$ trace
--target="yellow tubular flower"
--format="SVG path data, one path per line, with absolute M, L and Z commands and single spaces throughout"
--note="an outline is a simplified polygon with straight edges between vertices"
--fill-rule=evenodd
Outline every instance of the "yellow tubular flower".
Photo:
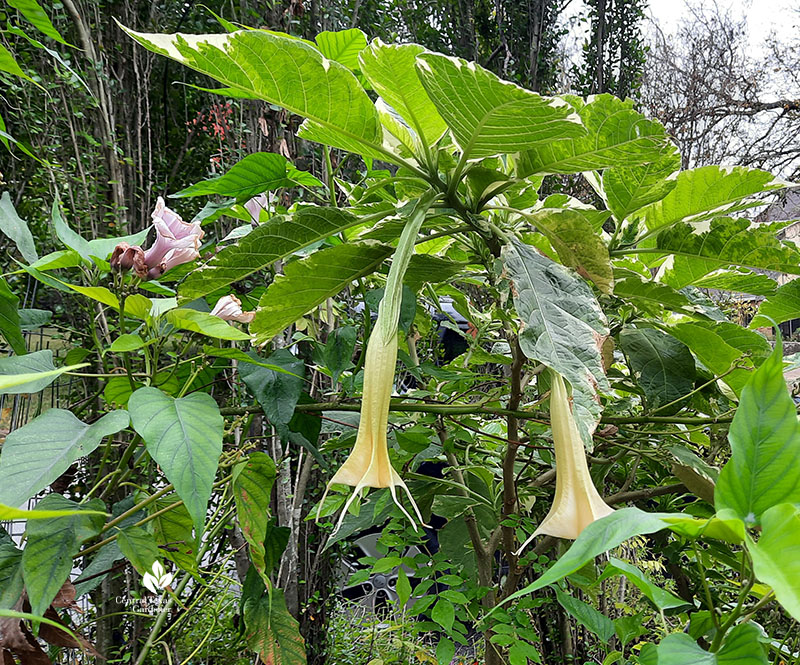
M 363 394 L 360 420 L 356 442 L 347 460 L 330 480 L 326 493 L 332 484 L 345 484 L 355 488 L 346 503 L 336 526 L 337 531 L 352 503 L 364 488 L 389 488 L 394 502 L 417 529 L 416 524 L 399 499 L 395 488 L 400 487 L 407 493 L 420 524 L 422 516 L 408 488 L 391 463 L 387 443 L 388 416 L 397 360 L 398 343 L 397 338 L 403 280 L 420 228 L 433 197 L 428 195 L 415 203 L 399 241 L 388 276 L 383 299 L 380 304 L 376 323 L 368 342 L 364 370 Z M 325 497 L 318 503 L 318 515 Z
M 543 521 L 530 538 L 520 547 L 521 552 L 537 535 L 544 534 L 567 539 L 576 539 L 585 527 L 614 511 L 603 500 L 594 485 L 589 472 L 584 445 L 574 419 L 566 386 L 561 374 L 551 371 L 552 380 L 550 402 L 551 427 L 555 450 L 556 468 L 556 484 L 555 495 L 551 509 Z

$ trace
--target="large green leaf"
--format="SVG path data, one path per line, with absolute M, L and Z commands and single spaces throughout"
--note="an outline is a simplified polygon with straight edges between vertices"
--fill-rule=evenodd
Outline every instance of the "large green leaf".
M 730 509 L 748 525 L 758 524 L 764 511 L 778 504 L 800 502 L 800 468 L 797 463 L 800 458 L 800 427 L 794 403 L 784 381 L 782 369 L 782 352 L 779 344 L 774 351 L 754 374 L 742 391 L 741 399 L 729 432 L 732 453 L 731 458 L 723 468 L 716 486 L 715 503 L 716 510 Z
M 0 358 L 0 394 L 19 394 L 39 392 L 52 383 L 59 375 L 69 371 L 74 371 L 86 366 L 86 363 L 56 368 L 53 363 L 53 352 L 49 349 L 45 349 L 22 356 L 15 356 Z
M 60 210 L 59 201 L 55 199 L 52 206 L 51 215 L 52 224 L 57 237 L 67 248 L 76 252 L 86 261 L 91 263 L 91 255 L 89 242 L 69 227 L 62 215 Z
M 658 408 L 674 402 L 679 402 L 666 409 L 659 410 L 664 415 L 670 415 L 680 410 L 681 406 L 679 400 L 693 390 L 696 371 L 695 362 L 687 346 L 672 336 L 652 328 L 626 328 L 619 335 L 620 346 L 629 360 L 634 377 L 644 392 L 648 408 Z
M 767 665 L 768 661 L 761 643 L 762 630 L 752 623 L 743 623 L 734 627 L 726 637 L 720 649 L 715 653 L 708 652 L 698 645 L 694 638 L 685 633 L 673 633 L 664 638 L 657 647 L 658 665 Z
M 359 54 L 367 45 L 367 39 L 365 33 L 359 29 L 353 28 L 339 31 L 324 31 L 317 34 L 315 40 L 318 49 L 325 57 L 338 62 L 351 70 L 359 69 Z
M 199 182 L 174 194 L 173 197 L 189 197 L 207 195 L 217 195 L 236 198 L 240 200 L 249 198 L 265 192 L 293 186 L 298 182 L 297 177 L 306 185 L 321 186 L 321 182 L 309 173 L 298 171 L 285 157 L 276 153 L 258 152 L 247 155 L 221 176 Z
M 310 120 L 304 126 L 303 137 L 353 152 L 381 156 L 382 130 L 375 108 L 352 72 L 343 65 L 326 58 L 308 42 L 265 30 L 248 30 L 225 34 L 192 35 L 139 33 L 125 28 L 126 32 L 148 49 L 169 57 L 209 76 L 229 87 L 218 91 L 224 94 L 260 99 L 283 107 Z
M 571 615 L 575 618 L 578 623 L 584 626 L 598 637 L 602 643 L 607 644 L 611 638 L 615 635 L 615 629 L 613 621 L 604 615 L 592 606 L 556 588 L 556 595 L 558 603 Z
M 289 218 L 276 217 L 255 229 L 234 245 L 224 248 L 207 263 L 189 274 L 178 290 L 181 300 L 194 300 L 222 288 L 272 264 L 316 242 L 357 224 L 360 220 L 347 212 L 337 208 L 306 207 L 300 209 Z
M 655 162 L 638 166 L 626 167 L 612 167 L 605 170 L 602 175 L 602 186 L 608 206 L 617 220 L 621 221 L 634 212 L 665 197 L 676 185 L 675 179 L 670 177 L 673 173 L 679 171 L 681 162 L 679 154 L 675 151 L 667 153 Z
M 76 460 L 89 454 L 97 448 L 105 437 L 116 433 L 129 425 L 128 411 L 115 411 L 105 415 L 90 425 L 83 423 L 69 411 L 55 408 L 47 411 L 24 426 L 9 433 L 2 448 L 0 459 L 0 477 L 4 478 L 0 491 L 0 504 L 19 506 L 45 488 L 65 472 Z
M 63 44 L 68 44 L 53 25 L 45 11 L 42 8 L 35 0 L 8 0 L 8 5 L 16 9 L 33 25 L 41 32 L 46 35 Z
M 776 291 L 777 287 L 776 281 L 764 274 L 743 270 L 720 270 L 693 281 L 691 285 L 703 289 L 716 289 L 726 291 L 730 291 L 759 296 L 770 296 Z
M 0 72 L 6 72 L 24 79 L 35 83 L 35 80 L 25 73 L 21 68 L 10 51 L 0 43 Z M 3 138 L 9 138 L 8 134 Z
M 544 97 L 499 78 L 494 74 L 474 63 L 436 53 L 424 52 L 417 56 L 417 71 L 423 86 L 450 129 L 464 156 L 475 159 L 506 153 L 522 151 L 537 145 L 563 139 L 582 136 L 586 133 L 572 107 L 561 99 Z
M 610 556 L 601 576 L 597 581 L 599 584 L 602 580 L 619 575 L 623 575 L 647 597 L 660 612 L 685 607 L 689 604 L 684 600 L 654 584 L 640 569 L 629 563 Z
M 303 639 L 299 631 L 299 624 L 287 610 L 282 589 L 273 588 L 269 595 L 265 594 L 260 598 L 248 597 L 244 604 L 245 638 L 249 647 L 257 653 L 263 662 L 272 665 L 305 665 L 307 661 Z
M 27 223 L 19 217 L 15 209 L 8 192 L 4 192 L 0 198 L 0 231 L 12 240 L 15 244 L 26 262 L 31 263 L 35 262 L 38 258 L 33 237 Z
M 657 317 L 661 317 L 665 309 L 687 314 L 693 313 L 698 309 L 689 300 L 685 294 L 679 292 L 668 286 L 655 281 L 643 279 L 638 273 L 627 271 L 617 271 L 614 289 L 614 295 L 625 300 L 641 310 Z
M 156 388 L 144 387 L 133 393 L 129 400 L 129 408 L 134 429 L 141 435 L 150 454 L 159 465 L 185 504 L 193 520 L 197 533 L 201 533 L 222 447 L 223 419 L 213 398 L 205 393 L 193 393 L 183 398 L 172 398 Z
M 781 188 L 786 185 L 768 172 L 744 167 L 725 167 L 713 165 L 680 172 L 677 177 L 675 188 L 662 199 L 643 208 L 636 213 L 635 217 L 643 219 L 649 229 L 656 229 L 682 221 L 696 222 L 723 214 L 764 204 L 749 198 L 756 194 Z
M 360 243 L 346 243 L 320 250 L 303 259 L 286 264 L 283 275 L 277 276 L 261 298 L 250 331 L 256 334 L 257 343 L 267 342 L 278 333 L 328 298 L 336 295 L 352 282 L 375 271 L 385 259 L 392 254 L 393 248 L 373 241 L 365 241 Z
M 271 492 L 276 474 L 275 464 L 267 454 L 262 452 L 254 452 L 243 462 L 234 467 L 232 488 L 237 510 L 237 517 L 243 533 L 249 545 L 252 561 L 261 575 L 268 576 L 270 572 L 265 570 L 265 541 L 269 521 Z
M 668 527 L 664 519 L 668 514 L 645 513 L 634 506 L 617 510 L 605 517 L 587 526 L 567 551 L 542 575 L 531 584 L 508 597 L 504 602 L 526 595 L 554 583 L 575 572 L 599 555 L 613 549 L 634 536 L 653 533 Z
M 779 602 L 795 620 L 800 621 L 800 506 L 788 504 L 779 504 L 770 508 L 763 513 L 761 522 L 762 532 L 756 544 L 749 540 L 748 550 L 752 558 L 755 575 L 761 581 L 771 586 Z
M 672 265 L 664 272 L 660 279 L 674 288 L 679 289 L 691 284 L 719 268 L 731 266 L 769 270 L 787 273 L 800 274 L 800 252 L 795 246 L 778 241 L 776 228 L 769 224 L 751 224 L 750 220 L 721 217 L 711 220 L 708 230 L 698 234 L 696 226 L 685 223 L 678 223 L 659 233 L 654 251 L 673 255 Z
M 238 370 L 246 386 L 262 407 L 268 420 L 277 428 L 286 427 L 291 420 L 304 386 L 304 363 L 302 359 L 297 358 L 286 349 L 279 349 L 267 358 L 269 364 L 285 370 L 281 372 L 253 363 L 241 362 Z M 253 353 L 248 353 L 255 360 L 261 360 Z
M 166 311 L 165 320 L 178 329 L 196 332 L 208 337 L 227 340 L 248 340 L 251 336 L 220 318 L 209 313 L 187 308 L 177 308 Z
M 759 306 L 758 313 L 750 323 L 749 328 L 770 327 L 775 323 L 779 324 L 790 320 L 800 318 L 800 280 L 792 280 L 778 288 L 774 293 L 769 295 Z
M 152 570 L 153 564 L 160 559 L 160 553 L 157 544 L 152 535 L 143 528 L 131 525 L 116 532 L 118 548 L 139 574 L 143 575 Z
M 18 306 L 19 300 L 17 296 L 13 293 L 4 278 L 0 277 L 0 333 L 12 349 L 18 355 L 23 355 L 27 353 L 27 346 L 20 327 L 20 318 Z
M 158 515 L 150 521 L 153 536 L 165 556 L 175 562 L 182 570 L 193 571 L 197 568 L 196 558 L 198 546 L 198 538 L 192 532 L 192 518 L 184 505 L 179 505 Z M 158 498 L 151 506 L 151 516 L 156 514 L 178 502 L 180 498 L 172 494 Z
M 12 542 L 0 541 L 0 609 L 11 609 L 20 597 L 24 586 L 21 564 L 22 552 Z
M 443 134 L 447 127 L 435 106 L 431 101 L 417 74 L 415 65 L 417 56 L 426 50 L 417 44 L 388 45 L 376 38 L 359 56 L 361 71 L 381 97 L 416 131 L 427 145 L 432 145 Z
M 503 259 L 511 282 L 516 310 L 524 326 L 518 340 L 525 355 L 542 363 L 562 374 L 572 385 L 576 419 L 586 444 L 591 446 L 591 434 L 602 410 L 596 399 L 597 388 L 607 387 L 599 346 L 608 334 L 605 318 L 589 286 L 568 269 L 542 256 L 531 246 L 515 241 L 503 248 Z
M 74 515 L 37 520 L 27 522 L 27 542 L 22 557 L 23 577 L 31 606 L 31 613 L 42 616 L 72 571 L 72 557 L 77 553 L 82 542 L 95 536 L 100 530 L 104 522 L 104 516 L 95 512 L 105 508 L 101 500 L 95 499 L 80 505 L 57 494 L 49 494 L 40 501 L 33 511 L 64 510 L 78 511 Z
M 632 100 L 623 101 L 609 94 L 593 96 L 587 104 L 577 97 L 568 97 L 569 101 L 578 113 L 587 132 L 581 136 L 547 144 L 525 152 L 520 155 L 517 166 L 517 174 L 521 177 L 538 174 L 574 173 L 616 166 L 634 166 L 656 161 L 675 150 L 661 125 L 657 122 L 648 120 L 634 109 Z

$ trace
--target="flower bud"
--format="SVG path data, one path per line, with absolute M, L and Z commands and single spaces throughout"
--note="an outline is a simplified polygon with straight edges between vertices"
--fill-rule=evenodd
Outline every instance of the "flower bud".
M 220 298 L 210 313 L 226 321 L 237 321 L 243 323 L 250 323 L 255 316 L 255 312 L 251 311 L 246 312 L 241 309 L 241 302 L 235 295 L 228 295 Z
M 147 270 L 144 257 L 144 252 L 140 246 L 132 246 L 125 242 L 120 242 L 113 250 L 110 260 L 110 266 L 112 270 L 122 273 L 133 270 L 138 277 L 143 278 L 146 276 Z

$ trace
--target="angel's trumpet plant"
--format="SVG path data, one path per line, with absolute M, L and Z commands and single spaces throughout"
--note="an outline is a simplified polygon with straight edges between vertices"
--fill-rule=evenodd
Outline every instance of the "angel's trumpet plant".
M 552 378 L 550 404 L 551 427 L 555 450 L 556 470 L 556 485 L 554 501 L 548 514 L 532 535 L 521 547 L 520 552 L 538 535 L 543 534 L 566 539 L 576 539 L 586 526 L 614 511 L 605 503 L 595 487 L 589 472 L 584 446 L 573 415 L 566 385 L 561 375 L 551 371 Z
M 434 197 L 425 195 L 415 203 L 400 238 L 387 279 L 376 322 L 368 342 L 364 368 L 363 396 L 359 426 L 356 442 L 348 458 L 331 479 L 326 490 L 336 483 L 354 487 L 353 492 L 346 502 L 336 526 L 338 531 L 351 504 L 365 488 L 388 488 L 395 503 L 416 529 L 416 523 L 403 505 L 397 493 L 398 486 L 406 492 L 420 524 L 423 519 L 410 491 L 391 463 L 387 443 L 388 416 L 396 369 L 398 344 L 398 329 L 403 281 L 421 225 Z M 324 498 L 322 498 L 317 511 L 318 517 Z

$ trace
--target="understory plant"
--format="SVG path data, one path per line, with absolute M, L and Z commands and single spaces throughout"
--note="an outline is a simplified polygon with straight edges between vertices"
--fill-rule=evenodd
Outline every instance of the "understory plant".
M 487 665 L 574 662 L 685 664 L 799 662 L 800 564 L 800 435 L 795 405 L 784 382 L 781 341 L 770 343 L 773 325 L 800 316 L 798 282 L 777 283 L 775 275 L 800 275 L 800 250 L 777 236 L 786 223 L 752 223 L 750 215 L 789 185 L 758 169 L 714 165 L 680 171 L 680 156 L 662 127 L 613 95 L 541 97 L 468 62 L 406 44 L 371 43 L 359 29 L 318 35 L 315 42 L 220 21 L 224 33 L 200 35 L 126 33 L 144 47 L 207 75 L 219 95 L 261 100 L 304 118 L 298 135 L 322 156 L 323 173 L 305 173 L 279 154 L 253 153 L 220 176 L 190 185 L 155 206 L 151 228 L 130 237 L 85 239 L 71 229 L 56 200 L 48 216 L 60 247 L 42 257 L 7 196 L 0 203 L 0 226 L 17 248 L 0 285 L 0 327 L 10 352 L 0 360 L 0 392 L 17 395 L 36 394 L 64 375 L 83 381 L 68 410 L 53 407 L 7 435 L 0 454 L 0 519 L 27 520 L 24 543 L 0 533 L 0 644 L 5 658 L 31 663 L 43 650 L 35 638 L 143 663 L 156 661 L 164 649 L 175 662 L 189 662 L 219 635 L 270 663 L 307 663 L 305 639 L 324 618 L 326 589 L 301 594 L 325 558 L 361 534 L 379 532 L 380 557 L 366 556 L 341 585 L 355 585 L 394 571 L 391 605 L 421 647 L 415 659 L 451 663 L 459 646 L 480 640 L 479 656 Z M 37 280 L 84 322 L 68 332 L 69 351 L 57 367 L 49 350 L 28 352 L 22 330 L 36 317 L 14 293 L 23 279 Z M 748 328 L 731 322 L 708 295 L 721 291 L 762 301 Z M 96 645 L 68 627 L 74 600 L 90 595 Z M 242 588 L 234 622 L 219 585 L 235 575 Z M 157 597 L 153 613 L 131 611 L 125 598 Z M 174 634 L 208 626 L 191 652 Z M 310 656 L 324 663 L 324 639 Z

